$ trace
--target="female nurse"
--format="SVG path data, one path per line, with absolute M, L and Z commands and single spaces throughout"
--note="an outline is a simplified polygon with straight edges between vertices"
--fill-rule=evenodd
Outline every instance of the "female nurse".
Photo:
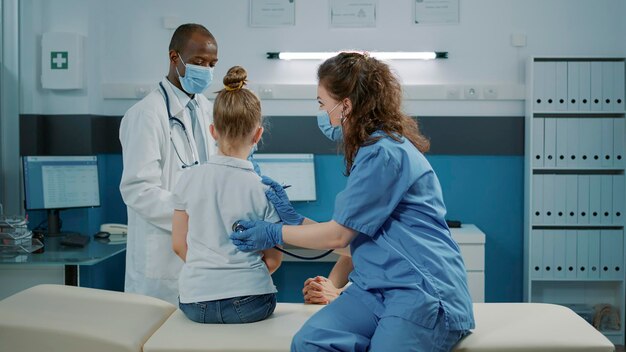
M 232 242 L 242 251 L 262 250 L 285 243 L 312 249 L 341 249 L 349 246 L 353 264 L 350 280 L 352 284 L 340 296 L 309 319 L 293 338 L 291 351 L 449 351 L 475 325 L 464 265 L 458 246 L 452 238 L 444 219 L 446 211 L 439 182 L 431 166 L 422 153 L 428 150 L 429 142 L 420 132 L 415 121 L 401 112 L 402 87 L 387 65 L 378 60 L 359 53 L 345 52 L 327 60 L 318 69 L 318 99 L 321 113 L 318 120 L 328 119 L 332 126 L 320 129 L 329 137 L 342 134 L 347 178 L 346 188 L 337 195 L 332 221 L 317 224 L 293 211 L 280 185 L 266 179 L 275 193 L 268 193 L 284 223 L 274 224 L 261 221 L 240 221 L 246 230 L 231 234 Z

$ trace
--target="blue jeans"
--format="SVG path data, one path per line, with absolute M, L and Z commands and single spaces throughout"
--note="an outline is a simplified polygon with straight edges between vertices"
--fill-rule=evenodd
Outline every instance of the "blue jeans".
M 190 320 L 200 323 L 225 324 L 231 324 L 250 323 L 266 319 L 274 312 L 276 305 L 276 293 L 236 297 L 219 300 L 191 303 L 179 303 L 179 307 Z

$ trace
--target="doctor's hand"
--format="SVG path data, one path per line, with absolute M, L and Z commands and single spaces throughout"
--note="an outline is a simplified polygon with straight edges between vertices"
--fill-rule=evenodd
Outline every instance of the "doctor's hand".
M 301 225 L 305 218 L 301 215 L 297 213 L 291 204 L 283 187 L 277 182 L 266 176 L 262 176 L 262 182 L 266 185 L 270 186 L 265 192 L 267 198 L 272 203 L 284 224 L 291 225 Z
M 322 276 L 318 276 L 314 278 L 310 278 L 306 280 L 302 291 L 304 298 L 306 304 L 328 304 L 337 298 L 343 290 L 335 287 L 333 283 L 327 278 Z
M 282 224 L 280 223 L 275 224 L 263 221 L 245 221 L 241 220 L 237 223 L 245 228 L 246 230 L 231 232 L 230 239 L 239 250 L 246 252 L 262 250 L 273 248 L 274 246 L 283 244 L 282 233 Z

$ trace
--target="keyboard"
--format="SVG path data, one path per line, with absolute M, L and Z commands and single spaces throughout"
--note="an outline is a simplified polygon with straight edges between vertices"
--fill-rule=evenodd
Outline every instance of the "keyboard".
M 84 247 L 89 243 L 90 239 L 90 237 L 81 235 L 79 234 L 71 234 L 63 237 L 60 243 L 63 245 L 73 247 Z

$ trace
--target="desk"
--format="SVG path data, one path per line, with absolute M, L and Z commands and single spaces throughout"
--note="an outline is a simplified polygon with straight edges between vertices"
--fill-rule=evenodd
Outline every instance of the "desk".
M 0 277 L 0 287 L 17 292 L 38 283 L 36 270 L 59 269 L 63 270 L 64 283 L 67 285 L 78 286 L 78 267 L 95 265 L 126 250 L 126 244 L 109 244 L 93 239 L 83 248 L 64 246 L 60 244 L 62 237 L 47 237 L 44 241 L 44 253 L 21 254 L 9 256 L 0 256 L 0 269 L 2 273 Z M 0 292 L 0 299 L 12 293 L 8 292 Z M 39 277 L 44 278 L 51 275 L 48 273 Z M 49 279 L 44 283 L 49 283 Z M 23 274 L 26 269 L 27 273 Z

